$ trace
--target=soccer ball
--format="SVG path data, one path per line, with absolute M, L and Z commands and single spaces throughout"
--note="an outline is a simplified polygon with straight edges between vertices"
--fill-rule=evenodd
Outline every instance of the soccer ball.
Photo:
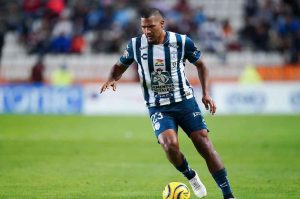
M 189 199 L 190 197 L 190 192 L 188 188 L 184 183 L 178 182 L 169 182 L 165 187 L 162 195 L 163 197 L 163 199 L 174 199 L 172 198 L 181 199 Z

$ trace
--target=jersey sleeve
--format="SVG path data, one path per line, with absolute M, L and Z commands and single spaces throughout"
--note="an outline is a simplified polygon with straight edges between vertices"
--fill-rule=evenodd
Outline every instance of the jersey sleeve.
M 132 41 L 130 41 L 127 45 L 126 49 L 125 49 L 123 54 L 120 58 L 120 62 L 124 65 L 128 67 L 129 66 L 134 62 L 134 57 L 133 50 Z
M 200 60 L 201 54 L 201 53 L 196 47 L 194 44 L 194 42 L 188 37 L 186 37 L 185 48 L 185 59 L 189 59 L 187 60 L 191 63 L 195 63 L 199 58 Z

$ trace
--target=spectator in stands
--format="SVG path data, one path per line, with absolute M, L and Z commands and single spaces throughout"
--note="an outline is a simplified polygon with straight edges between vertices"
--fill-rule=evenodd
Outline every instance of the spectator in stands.
M 173 10 L 174 10 L 180 13 L 188 13 L 192 12 L 192 9 L 187 0 L 178 0 L 176 4 L 174 5 Z
M 255 28 L 255 33 L 253 38 L 253 42 L 255 47 L 255 50 L 262 51 L 268 51 L 270 50 L 269 39 L 270 41 L 268 26 L 266 23 L 262 22 L 260 22 Z
M 223 30 L 221 24 L 214 18 L 210 17 L 200 26 L 198 30 L 198 34 L 200 38 L 200 43 L 202 47 L 202 49 L 209 52 L 216 53 L 222 62 L 225 63 L 226 59 L 226 55 L 225 42 L 223 36 Z
M 292 44 L 293 44 L 291 50 L 291 54 L 289 59 L 289 63 L 294 64 L 300 64 L 300 30 L 298 30 L 295 37 L 294 38 Z
M 88 12 L 86 17 L 87 21 L 87 28 L 91 30 L 96 30 L 97 27 L 100 22 L 101 21 L 104 14 L 104 13 L 97 5 L 93 4 L 92 4 L 89 14 Z
M 222 22 L 222 27 L 223 37 L 224 43 L 226 50 L 231 51 L 240 51 L 241 49 L 241 48 L 240 44 L 232 27 L 229 20 L 227 19 Z
M 297 52 L 297 33 L 300 26 L 299 15 L 300 5 L 296 1 L 290 0 L 244 0 L 244 25 L 240 30 L 236 30 L 230 25 L 231 21 L 226 21 L 222 24 L 217 20 L 208 19 L 204 11 L 203 3 L 190 5 L 188 0 L 167 1 L 157 0 L 149 1 L 127 0 L 121 1 L 117 4 L 112 3 L 115 1 L 90 1 L 74 0 L 70 1 L 62 0 L 20 0 L 22 4 L 18 4 L 14 1 L 3 4 L 6 8 L 6 23 L 8 31 L 17 31 L 20 36 L 20 40 L 23 41 L 29 53 L 36 53 L 43 54 L 48 52 L 59 53 L 82 53 L 86 45 L 92 49 L 92 52 L 103 52 L 110 53 L 119 52 L 128 39 L 142 31 L 134 25 L 139 22 L 135 17 L 140 8 L 151 5 L 150 7 L 158 7 L 165 12 L 165 17 L 167 29 L 171 31 L 185 33 L 193 37 L 198 38 L 203 49 L 223 56 L 226 51 L 245 49 L 264 51 L 276 50 L 285 53 L 289 58 L 289 62 L 294 62 Z M 89 38 L 87 42 L 83 39 Z
M 190 36 L 197 31 L 197 25 L 194 23 L 193 16 L 194 18 L 193 13 L 182 13 L 180 21 L 177 22 L 177 24 L 181 24 L 178 27 L 179 32 L 183 34 L 186 34 Z
M 245 18 L 246 17 L 253 17 L 255 14 L 256 16 L 256 14 L 258 10 L 258 5 L 257 0 L 245 0 L 244 7 Z
M 23 0 L 22 5 L 22 10 L 24 11 L 24 15 L 27 17 L 31 17 L 32 18 L 36 17 L 41 16 L 41 12 L 42 4 L 43 4 L 41 0 Z
M 4 42 L 5 30 L 3 25 L 0 20 L 0 68 L 1 66 L 1 61 L 2 55 L 2 51 L 4 44 Z
M 214 18 L 210 17 L 200 26 L 198 30 L 198 34 L 200 38 L 200 42 L 203 49 L 204 50 L 211 52 L 215 52 L 224 51 L 223 32 L 222 28 L 219 22 Z
M 54 38 L 53 39 L 51 42 L 51 46 L 50 48 L 52 53 L 58 54 L 59 53 L 69 53 L 70 51 L 71 45 L 71 41 L 72 43 L 71 37 L 66 36 L 63 34 L 60 35 Z
M 70 51 L 72 38 L 73 32 L 73 25 L 69 18 L 70 16 L 70 10 L 67 10 L 67 9 L 62 12 L 58 21 L 55 25 L 52 32 L 51 51 L 51 52 L 56 53 L 69 53 Z
M 121 26 L 117 23 L 115 23 L 110 26 L 112 27 L 104 31 L 99 32 L 99 33 L 96 40 L 93 42 L 92 47 L 94 52 L 101 52 L 108 53 L 117 52 L 119 51 L 123 41 L 124 35 L 123 36 L 124 33 L 121 28 Z
M 46 16 L 51 19 L 54 19 L 60 16 L 62 12 L 65 8 L 65 1 L 63 0 L 47 0 L 46 7 Z
M 40 84 L 44 83 L 44 73 L 45 67 L 43 61 L 43 57 L 39 57 L 35 65 L 33 66 L 31 71 L 30 82 L 34 84 Z
M 50 22 L 48 18 L 43 18 L 35 20 L 32 26 L 31 31 L 29 34 L 29 35 L 27 43 L 28 51 L 30 54 L 33 53 L 37 53 L 41 55 L 42 55 L 48 52 L 50 46 L 49 39 L 51 36 L 51 27 Z
M 83 35 L 78 33 L 79 34 L 74 35 L 74 37 L 72 39 L 71 45 L 71 49 L 70 49 L 72 53 L 76 53 L 80 54 L 84 51 L 85 45 L 85 41 Z
M 68 67 L 64 64 L 62 65 L 53 71 L 51 78 L 51 84 L 55 86 L 68 86 L 72 84 L 73 82 L 73 76 L 71 72 L 69 71 Z
M 201 6 L 198 6 L 195 12 L 194 17 L 194 21 L 197 26 L 201 26 L 204 22 L 206 19 L 206 17 L 204 13 L 203 6 L 199 5 Z
M 63 35 L 67 37 L 71 37 L 73 33 L 73 25 L 69 18 L 71 13 L 69 12 L 71 11 L 67 9 L 62 12 L 58 21 L 54 26 L 52 33 L 52 37 L 54 38 L 59 36 L 62 35 Z
M 19 31 L 20 29 L 21 15 L 19 11 L 20 11 L 20 8 L 19 8 L 17 3 L 13 2 L 8 2 L 6 6 L 7 8 L 7 12 L 5 18 L 6 27 L 8 31 L 14 31 L 18 30 Z

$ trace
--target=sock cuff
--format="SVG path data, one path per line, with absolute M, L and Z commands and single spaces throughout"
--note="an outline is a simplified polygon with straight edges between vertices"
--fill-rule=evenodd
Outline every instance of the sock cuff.
M 188 163 L 186 159 L 184 158 L 186 157 L 183 157 L 183 161 L 181 165 L 176 167 L 178 171 L 179 170 L 181 172 L 187 171 L 186 170 L 188 167 Z

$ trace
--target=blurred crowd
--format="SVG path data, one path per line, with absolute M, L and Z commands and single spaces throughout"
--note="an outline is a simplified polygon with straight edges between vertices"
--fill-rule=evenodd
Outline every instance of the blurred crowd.
M 11 0 L 0 2 L 0 7 L 4 8 L 1 12 L 1 18 L 5 27 L 0 28 L 0 32 L 14 31 L 19 34 L 20 43 L 25 46 L 29 54 L 64 53 L 83 53 L 87 51 L 93 53 L 112 53 L 122 51 L 128 39 L 141 33 L 139 14 L 140 9 L 147 6 L 160 8 L 164 12 L 168 30 L 188 35 L 198 42 L 202 50 L 216 53 L 225 59 L 226 51 L 238 51 L 246 49 L 256 51 L 278 51 L 284 54 L 290 63 L 299 63 L 300 42 L 300 0 L 244 0 L 243 11 L 242 27 L 234 30 L 229 19 L 218 20 L 212 16 L 206 16 L 204 11 L 205 7 L 201 6 L 201 0 L 198 6 L 192 6 L 188 0 L 174 0 L 170 7 L 170 1 L 158 0 L 74 0 Z
M 300 59 L 300 0 L 265 0 L 261 1 L 257 0 L 246 0 L 244 6 L 244 24 L 242 28 L 239 32 L 240 40 L 243 46 L 248 46 L 255 50 L 264 51 L 278 51 L 284 55 L 288 63 L 299 63 Z

